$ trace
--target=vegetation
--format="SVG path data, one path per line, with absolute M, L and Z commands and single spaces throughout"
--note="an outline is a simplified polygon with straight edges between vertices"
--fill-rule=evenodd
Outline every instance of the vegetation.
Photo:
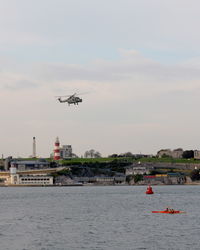
M 200 163 L 200 160 L 194 159 L 193 158 L 187 159 L 182 158 L 178 159 L 175 159 L 171 157 L 157 158 L 159 157 L 143 157 L 145 158 L 141 158 L 137 159 L 137 161 L 144 162 L 148 162 L 157 163 L 161 162 L 162 164 L 162 162 L 169 163 L 186 163 L 195 164 Z
M 86 159 L 87 158 L 101 158 L 101 154 L 97 151 L 96 151 L 93 149 L 86 151 L 84 155 Z
M 100 174 L 104 174 L 107 170 L 107 175 L 109 171 L 111 173 L 109 174 L 116 172 L 124 173 L 126 167 L 131 165 L 133 161 L 132 160 L 131 158 L 93 158 L 79 158 L 75 159 L 67 160 L 62 160 L 60 161 L 60 165 L 64 166 L 76 167 L 82 167 L 89 168 L 91 169 L 93 173 Z
M 129 182 L 133 179 L 133 175 L 130 175 L 126 176 L 126 182 L 129 183 L 131 183 Z
M 196 169 L 194 170 L 190 173 L 190 176 L 193 182 L 194 181 L 200 180 L 200 171 Z
M 135 174 L 137 175 L 130 175 L 126 176 L 126 182 L 130 184 L 131 180 L 135 179 L 134 180 L 134 183 L 138 183 L 138 182 L 143 180 L 143 175 L 139 174 Z
M 49 158 L 43 160 L 50 161 L 50 167 L 56 167 L 57 163 L 62 166 L 70 167 L 71 170 L 63 170 L 54 174 L 54 177 L 61 175 L 76 176 L 91 176 L 100 175 L 113 176 L 119 173 L 125 173 L 125 169 L 129 166 L 134 163 L 147 163 L 145 162 L 152 163 L 170 163 L 175 164 L 179 163 L 186 164 L 186 163 L 193 164 L 200 164 L 200 160 L 198 160 L 191 158 L 174 159 L 170 157 L 164 157 L 160 158 L 156 157 L 145 157 L 139 158 L 131 156 L 130 153 L 126 153 L 127 157 L 123 157 L 116 154 L 106 158 L 74 158 L 62 160 L 56 162 Z M 151 175 L 160 174 L 164 174 L 176 172 L 184 173 L 185 175 L 190 176 L 192 180 L 198 180 L 199 176 L 198 171 L 192 171 L 188 169 L 181 169 L 171 168 L 171 165 L 168 169 L 166 164 L 166 168 L 162 168 L 154 170 L 150 172 Z M 185 153 L 185 157 L 191 156 L 190 149 Z M 136 182 L 140 180 L 139 176 L 134 177 Z M 20 160 L 36 160 L 32 158 L 22 159 Z M 132 176 L 127 178 L 133 178 Z
M 135 174 L 137 175 L 134 175 L 134 182 L 136 183 L 142 180 L 143 180 L 143 175 L 139 174 Z
M 158 170 L 154 170 L 150 171 L 150 175 L 163 174 L 167 173 L 169 171 L 164 170 L 164 171 L 159 169 Z
M 105 163 L 105 164 L 113 162 L 115 163 L 119 163 L 119 162 L 127 164 L 125 165 L 131 164 L 137 162 L 141 162 L 162 163 L 186 163 L 195 164 L 199 163 L 200 165 L 200 160 L 194 159 L 193 157 L 187 158 L 192 154 L 191 150 L 187 150 L 189 151 L 184 151 L 185 155 L 183 156 L 186 158 L 175 159 L 171 157 L 164 157 L 160 158 L 153 156 L 155 157 L 135 157 L 135 156 L 128 153 L 121 155 L 114 154 L 109 157 L 89 158 L 74 158 L 59 160 L 59 164 L 62 165 L 66 166 L 73 165 L 82 165 L 90 163 Z M 19 160 L 38 160 L 41 158 L 22 158 Z M 54 162 L 54 160 L 50 158 L 45 158 L 45 160 L 52 162 Z
M 184 150 L 182 157 L 186 159 L 189 159 L 194 158 L 194 151 L 192 150 L 186 150 L 185 152 Z
M 0 165 L 0 171 L 3 171 L 4 170 L 4 166 L 2 165 Z
M 57 172 L 51 173 L 51 176 L 55 177 L 53 178 L 60 176 L 64 176 L 62 175 L 67 176 L 69 176 L 71 173 L 69 169 L 64 169 L 62 170 Z
M 111 161 L 118 159 L 116 160 L 132 163 L 132 161 L 133 163 L 132 158 L 125 158 L 127 157 L 113 159 L 112 157 L 107 157 L 109 158 L 74 158 L 62 160 L 59 161 L 60 164 L 65 165 L 81 165 L 85 163 L 97 163 L 95 162 L 102 163 L 106 163 L 113 162 Z

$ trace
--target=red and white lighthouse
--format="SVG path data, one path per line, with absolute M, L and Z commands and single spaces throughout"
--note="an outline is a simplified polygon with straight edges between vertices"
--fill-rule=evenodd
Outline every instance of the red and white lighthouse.
M 59 138 L 57 137 L 55 142 L 54 149 L 54 160 L 59 160 L 60 158 L 60 145 Z

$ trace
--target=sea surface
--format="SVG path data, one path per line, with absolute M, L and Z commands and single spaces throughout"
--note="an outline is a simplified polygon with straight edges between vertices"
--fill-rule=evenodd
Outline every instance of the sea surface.
M 83 249 L 90 250 L 115 250 L 174 249 L 181 250 L 196 249 L 200 250 L 200 186 L 153 186 L 154 195 L 145 195 L 146 186 L 94 186 L 88 187 L 85 186 L 81 187 L 0 187 L 0 250 L 79 250 Z M 169 207 L 179 210 L 185 211 L 185 214 L 152 214 L 151 210 L 162 210 Z

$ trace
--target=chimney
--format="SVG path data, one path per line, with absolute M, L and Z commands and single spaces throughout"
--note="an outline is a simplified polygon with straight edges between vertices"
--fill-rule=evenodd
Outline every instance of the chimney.
M 34 136 L 33 139 L 33 152 L 32 157 L 35 158 L 36 158 L 36 140 Z

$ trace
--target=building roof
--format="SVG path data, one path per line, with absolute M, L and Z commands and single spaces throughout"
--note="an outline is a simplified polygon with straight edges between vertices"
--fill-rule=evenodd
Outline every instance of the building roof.
M 18 165 L 48 165 L 49 163 L 50 162 L 38 161 L 11 161 L 11 163 L 14 163 Z

